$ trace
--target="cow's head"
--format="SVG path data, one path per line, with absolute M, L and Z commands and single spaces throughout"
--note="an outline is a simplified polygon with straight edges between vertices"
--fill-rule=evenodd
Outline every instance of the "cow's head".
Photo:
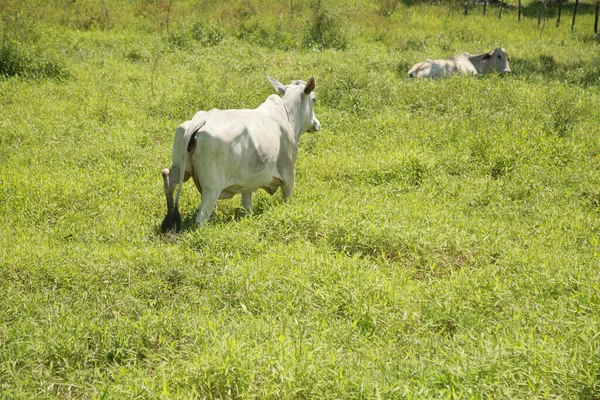
M 483 56 L 482 61 L 489 61 L 491 69 L 496 71 L 503 75 L 506 73 L 511 73 L 510 64 L 510 58 L 508 54 L 504 48 L 498 47 Z
M 294 124 L 299 131 L 297 134 L 309 131 L 310 132 L 318 131 L 320 128 L 320 123 L 314 113 L 314 106 L 316 101 L 316 97 L 314 91 L 316 84 L 315 78 L 311 77 L 307 82 L 300 80 L 294 80 L 290 85 L 284 85 L 275 79 L 267 76 L 268 79 L 280 95 L 289 103 L 293 110 L 286 110 L 294 120 Z

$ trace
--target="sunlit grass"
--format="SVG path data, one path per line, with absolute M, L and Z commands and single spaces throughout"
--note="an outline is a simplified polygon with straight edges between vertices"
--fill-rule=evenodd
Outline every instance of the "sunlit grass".
M 23 72 L 0 79 L 0 210 L 0 397 L 13 398 L 566 398 L 594 399 L 600 397 L 599 278 L 600 175 L 598 42 L 590 33 L 594 16 L 583 10 L 574 35 L 568 25 L 539 27 L 535 18 L 517 22 L 514 10 L 507 10 L 501 20 L 476 8 L 468 18 L 444 5 L 400 5 L 387 17 L 377 2 L 322 2 L 322 9 L 338 27 L 320 37 L 346 41 L 346 47 L 306 45 L 305 40 L 316 2 L 246 2 L 171 2 L 108 2 L 65 2 L 60 8 L 28 1 L 4 6 L 3 32 L 19 50 L 6 56 L 21 63 Z M 294 205 L 283 204 L 280 195 L 255 194 L 253 215 L 243 214 L 239 198 L 220 201 L 210 221 L 200 230 L 192 225 L 201 198 L 191 182 L 184 187 L 180 205 L 185 230 L 176 237 L 157 233 L 166 208 L 159 170 L 168 166 L 175 127 L 201 109 L 256 107 L 273 91 L 264 75 L 284 81 L 317 77 L 317 112 L 323 130 L 302 136 L 299 151 Z M 464 51 L 483 52 L 500 45 L 509 50 L 513 76 L 456 77 L 434 81 L 405 78 L 412 63 Z M 50 62 L 62 73 L 54 74 L 35 66 Z M 28 55 L 36 48 L 41 51 L 38 65 Z

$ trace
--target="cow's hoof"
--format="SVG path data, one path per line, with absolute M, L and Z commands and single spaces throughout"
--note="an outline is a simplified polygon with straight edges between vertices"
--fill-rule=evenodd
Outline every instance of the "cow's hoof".
M 161 225 L 161 231 L 164 233 L 172 232 L 173 231 L 176 233 L 180 232 L 181 228 L 181 218 L 180 214 L 178 210 L 170 212 L 166 215 Z

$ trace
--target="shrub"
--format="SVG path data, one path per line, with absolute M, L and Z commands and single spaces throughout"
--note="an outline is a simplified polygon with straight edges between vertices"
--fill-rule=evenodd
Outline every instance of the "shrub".
M 130 49 L 125 55 L 125 59 L 132 62 L 142 62 L 146 61 L 150 58 L 148 54 L 142 50 L 140 49 Z
M 190 42 L 190 38 L 189 33 L 186 29 L 182 28 L 169 33 L 167 39 L 169 47 L 173 50 L 184 50 L 189 48 Z
M 332 48 L 342 50 L 347 48 L 347 40 L 343 35 L 336 19 L 325 11 L 321 6 L 320 1 L 317 1 L 313 6 L 313 15 L 303 39 L 304 47 L 308 48 L 317 49 Z
M 289 50 L 294 49 L 298 47 L 298 41 L 292 29 L 283 24 L 281 18 L 267 18 L 256 16 L 246 16 L 238 19 L 237 27 L 235 28 L 234 35 L 237 39 L 243 40 L 250 44 L 274 49 Z
M 572 91 L 568 91 L 557 88 L 549 91 L 546 95 L 545 102 L 549 116 L 547 123 L 547 130 L 554 133 L 560 137 L 568 137 L 579 120 L 582 113 L 585 108 L 581 93 L 576 93 Z
M 47 58 L 41 50 L 20 45 L 13 41 L 6 40 L 0 46 L 0 76 L 6 77 L 19 76 L 27 78 L 40 79 L 63 79 L 68 77 L 69 73 L 61 64 L 54 60 Z
M 398 3 L 398 0 L 377 0 L 378 6 L 378 13 L 384 16 L 390 16 L 395 10 Z
M 111 27 L 110 16 L 105 2 L 78 2 L 72 1 L 70 4 L 65 6 L 64 9 L 63 23 L 78 30 L 90 30 L 99 29 L 106 30 Z

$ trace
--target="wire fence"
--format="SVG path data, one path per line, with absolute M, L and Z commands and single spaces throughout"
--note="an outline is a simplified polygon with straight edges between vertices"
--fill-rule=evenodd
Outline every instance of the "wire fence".
M 585 3 L 581 4 L 580 0 L 575 0 L 572 6 L 566 0 L 542 0 L 523 7 L 522 0 L 518 0 L 518 5 L 511 4 L 507 4 L 506 0 L 496 1 L 483 0 L 483 15 L 486 15 L 488 11 L 488 5 L 495 4 L 499 5 L 498 18 L 502 18 L 503 12 L 507 7 L 517 7 L 517 12 L 518 20 L 521 21 L 523 15 L 535 13 L 539 24 L 545 23 L 548 16 L 549 6 L 556 12 L 556 26 L 558 27 L 561 23 L 561 16 L 566 2 L 572 9 L 571 32 L 575 31 L 577 13 L 583 5 L 588 10 L 593 11 L 595 15 L 593 29 L 594 34 L 598 36 L 598 29 L 600 5 L 600 0 L 595 0 L 594 4 Z M 464 11 L 465 16 L 472 12 L 472 7 L 476 4 L 481 4 L 481 2 L 476 0 L 466 0 Z

